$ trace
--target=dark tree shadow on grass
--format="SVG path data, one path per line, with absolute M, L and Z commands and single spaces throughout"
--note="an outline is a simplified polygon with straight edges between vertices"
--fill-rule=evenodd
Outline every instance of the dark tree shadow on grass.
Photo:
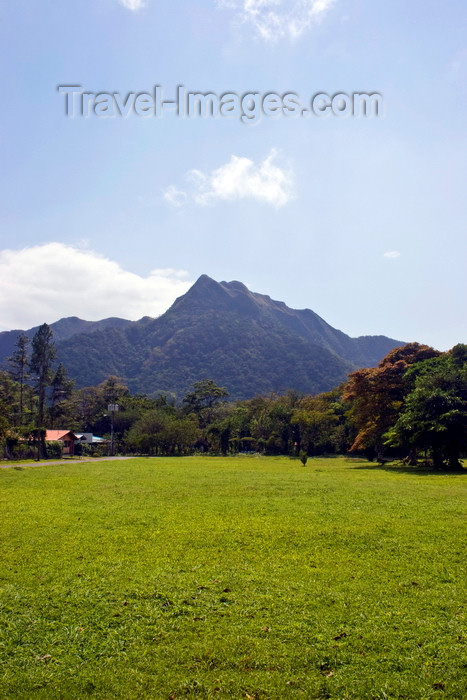
M 399 474 L 408 474 L 420 476 L 426 475 L 433 476 L 463 476 L 467 475 L 467 470 L 463 463 L 463 469 L 456 470 L 442 469 L 437 469 L 429 465 L 419 464 L 415 466 L 410 466 L 396 462 L 396 461 L 382 464 L 375 462 L 374 463 L 363 460 L 356 460 L 350 459 L 347 461 L 356 463 L 354 468 L 358 470 L 382 470 L 390 473 Z

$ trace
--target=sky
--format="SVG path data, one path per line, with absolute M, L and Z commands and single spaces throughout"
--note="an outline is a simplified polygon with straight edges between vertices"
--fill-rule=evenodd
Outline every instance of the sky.
M 467 339 L 467 196 L 467 6 L 464 0 L 380 0 L 118 0 L 18 0 L 0 3 L 0 76 L 2 85 L 0 131 L 0 330 L 27 328 L 74 314 L 89 321 L 111 316 L 133 319 L 161 314 L 204 273 L 219 281 L 240 280 L 251 289 L 298 308 L 311 308 L 333 326 L 352 336 L 382 334 L 404 341 L 418 341 L 445 350 Z M 188 92 L 236 96 L 235 109 L 222 108 L 216 116 L 187 116 L 166 105 L 156 113 L 156 99 L 174 102 L 178 85 Z M 313 95 L 381 94 L 383 107 L 378 116 L 354 116 L 338 99 L 328 115 L 310 112 Z M 307 112 L 257 111 L 265 95 L 292 95 Z M 81 114 L 81 97 L 65 85 L 88 94 Z

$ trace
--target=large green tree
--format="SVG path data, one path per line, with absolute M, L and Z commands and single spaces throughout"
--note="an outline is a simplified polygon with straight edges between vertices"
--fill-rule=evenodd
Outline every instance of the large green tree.
M 339 394 L 341 390 L 337 389 L 332 392 L 328 392 L 313 396 L 303 397 L 298 404 L 291 418 L 291 422 L 295 429 L 295 451 L 297 455 L 302 449 L 308 455 L 315 455 L 327 452 L 337 452 L 345 441 L 344 418 L 345 409 Z
M 125 435 L 124 440 L 126 447 L 136 451 L 148 454 L 183 454 L 191 449 L 192 445 L 198 440 L 200 432 L 198 426 L 198 422 L 194 414 L 188 416 L 178 415 L 176 409 L 160 406 L 144 413 L 132 426 Z
M 193 390 L 187 394 L 183 400 L 184 407 L 187 413 L 195 413 L 198 418 L 200 427 L 205 428 L 213 421 L 216 415 L 216 410 L 218 405 L 226 400 L 229 395 L 229 393 L 225 387 L 219 387 L 212 379 L 203 379 L 193 384 Z
M 467 362 L 458 363 L 460 352 L 451 353 L 419 364 L 406 374 L 415 378 L 415 386 L 406 399 L 403 409 L 394 425 L 386 433 L 386 443 L 391 446 L 412 448 L 418 451 L 424 451 L 429 454 L 436 468 L 455 470 L 462 468 L 459 457 L 467 448 Z

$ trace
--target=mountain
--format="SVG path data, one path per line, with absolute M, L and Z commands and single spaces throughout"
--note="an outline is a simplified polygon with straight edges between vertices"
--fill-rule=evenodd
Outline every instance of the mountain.
M 203 378 L 210 378 L 228 389 L 233 398 L 243 398 L 273 392 L 281 393 L 293 389 L 310 394 L 330 389 L 346 378 L 348 372 L 358 367 L 375 365 L 391 349 L 404 343 L 381 336 L 353 339 L 332 327 L 311 310 L 294 310 L 267 296 L 251 292 L 240 282 L 216 282 L 204 274 L 186 294 L 176 300 L 170 309 L 158 319 L 145 318 L 122 329 L 112 328 L 96 333 L 74 336 L 57 344 L 60 359 L 81 386 L 99 383 L 109 374 L 121 376 L 132 390 L 155 395 L 161 392 L 184 396 L 193 382 Z
M 112 374 L 122 377 L 132 391 L 156 395 L 162 392 L 183 397 L 194 382 L 207 377 L 228 389 L 232 398 L 247 398 L 258 394 L 279 393 L 292 389 L 305 393 L 316 393 L 330 389 L 344 380 L 349 372 L 359 367 L 376 365 L 388 351 L 404 343 L 382 336 L 352 338 L 333 328 L 311 310 L 294 310 L 268 296 L 252 292 L 240 282 L 217 282 L 203 274 L 186 294 L 176 300 L 167 312 L 155 320 L 147 317 L 135 322 L 127 322 L 117 319 L 103 328 L 88 328 L 57 340 L 58 358 L 81 387 L 96 384 Z

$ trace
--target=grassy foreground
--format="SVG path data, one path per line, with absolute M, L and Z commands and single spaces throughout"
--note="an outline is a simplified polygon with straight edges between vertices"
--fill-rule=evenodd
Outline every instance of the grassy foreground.
M 428 474 L 371 467 L 367 463 L 342 459 L 310 459 L 306 467 L 287 458 L 160 458 L 0 470 L 1 566 L 0 698 L 110 698 L 170 700 L 181 698 L 287 699 L 291 698 L 372 699 L 467 698 L 464 614 L 467 475 Z

